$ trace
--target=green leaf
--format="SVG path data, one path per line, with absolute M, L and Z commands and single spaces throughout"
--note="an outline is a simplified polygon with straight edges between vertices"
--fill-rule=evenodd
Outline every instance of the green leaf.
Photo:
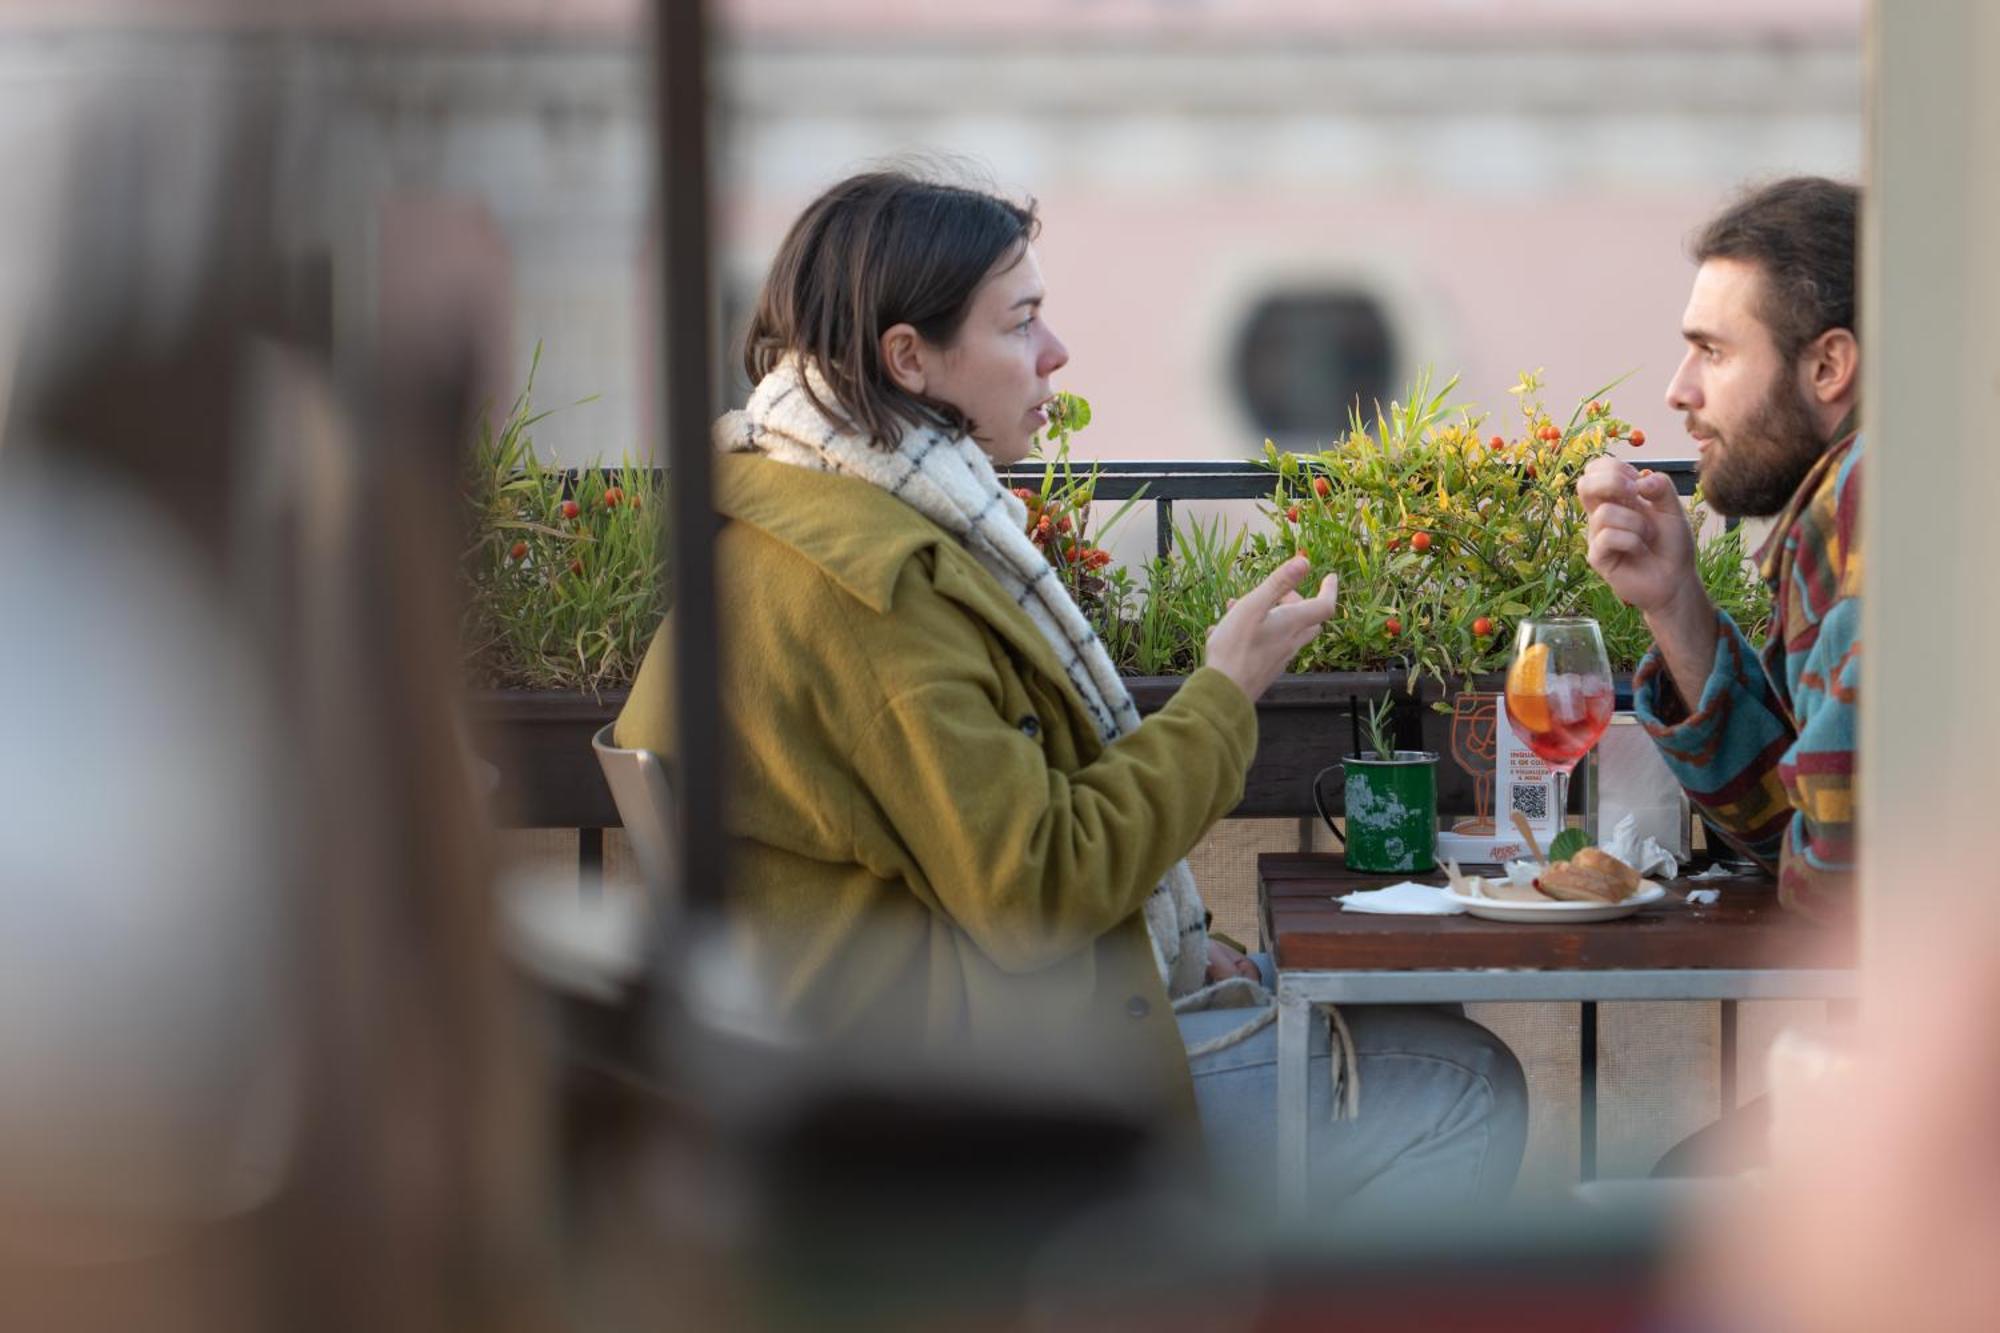
M 1562 862 L 1570 860 L 1576 853 L 1591 845 L 1588 837 L 1581 828 L 1566 828 L 1549 844 L 1548 855 L 1551 862 Z

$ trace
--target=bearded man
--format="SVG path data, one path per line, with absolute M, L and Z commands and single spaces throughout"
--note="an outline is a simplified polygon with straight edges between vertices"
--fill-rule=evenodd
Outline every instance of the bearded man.
M 1856 713 L 1860 666 L 1860 352 L 1856 329 L 1857 188 L 1820 178 L 1793 178 L 1753 191 L 1707 225 L 1691 247 L 1698 266 L 1681 331 L 1689 349 L 1666 391 L 1696 444 L 1702 493 L 1720 514 L 1775 518 L 1757 561 L 1774 597 L 1772 624 L 1761 658 L 1732 619 L 1713 605 L 1697 575 L 1693 535 L 1670 480 L 1607 457 L 1593 461 L 1578 483 L 1589 518 L 1589 561 L 1623 600 L 1641 610 L 1656 641 L 1634 677 L 1635 710 L 1694 803 L 1724 838 L 1777 875 L 1781 902 L 1814 915 L 1843 916 L 1851 907 Z

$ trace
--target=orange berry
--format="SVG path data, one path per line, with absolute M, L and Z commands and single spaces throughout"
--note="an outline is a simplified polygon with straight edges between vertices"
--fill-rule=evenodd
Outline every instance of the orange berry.
M 1418 531 L 1412 535 L 1410 543 L 1412 550 L 1420 554 L 1429 550 L 1432 544 L 1432 539 L 1429 533 L 1425 531 Z
M 607 508 L 615 508 L 622 502 L 624 495 L 622 488 L 613 485 L 605 490 L 603 498 L 604 503 Z
M 1286 516 L 1289 521 L 1295 524 L 1300 521 L 1301 512 L 1299 506 L 1294 505 L 1287 508 L 1286 512 Z
M 1398 636 L 1402 633 L 1403 627 L 1400 619 L 1392 616 L 1385 620 L 1384 629 L 1387 634 L 1392 637 Z
M 1494 435 L 1489 439 L 1489 447 L 1493 450 L 1497 451 L 1504 448 L 1505 442 L 1502 436 Z
M 1630 432 L 1628 443 L 1633 447 L 1642 447 L 1646 440 L 1645 434 L 1642 429 L 1635 428 Z
M 1488 637 L 1493 631 L 1493 623 L 1489 617 L 1481 616 L 1474 621 L 1472 631 L 1476 637 Z
M 1330 495 L 1331 487 L 1329 480 L 1323 476 L 1314 478 L 1313 489 L 1316 495 L 1323 499 Z
M 517 541 L 511 547 L 509 552 L 510 558 L 518 562 L 525 559 L 529 549 L 527 544 L 523 541 Z
M 565 519 L 575 519 L 580 514 L 580 508 L 574 500 L 564 500 L 560 507 L 560 514 Z

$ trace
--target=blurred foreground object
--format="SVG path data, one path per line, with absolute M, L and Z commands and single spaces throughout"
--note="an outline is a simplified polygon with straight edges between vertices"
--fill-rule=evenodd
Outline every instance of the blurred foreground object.
M 2000 1143 L 1991 1126 L 2000 1098 L 2000 975 L 1991 964 L 1992 939 L 2000 938 L 2000 913 L 1991 904 L 1965 912 L 1927 914 L 1928 926 L 1908 925 L 1893 932 L 1871 964 L 1868 1004 L 1858 1030 L 1830 1038 L 1790 1034 L 1772 1050 L 1772 1164 L 1767 1174 L 1755 1174 L 1695 1233 L 1691 1291 L 1723 1327 L 1822 1333 L 1864 1333 L 1899 1327 L 1941 1333 L 1991 1329 L 2000 1300 Z
M 294 1127 L 296 1022 L 281 963 L 298 905 L 277 891 L 281 827 L 267 799 L 288 776 L 273 753 L 272 700 L 253 654 L 181 537 L 123 488 L 81 464 L 58 478 L 39 468 L 0 489 L 0 563 L 44 574 L 0 581 L 0 619 L 17 630 L 0 639 L 0 687 L 10 701 L 0 771 L 0 1099 L 0 1254 L 74 1261 L 127 1256 L 163 1242 L 161 1229 L 222 1218 L 267 1201 L 280 1183 Z
M 463 421 L 461 348 L 437 336 L 337 388 L 319 314 L 302 302 L 272 214 L 311 169 L 312 99 L 281 97 L 283 61 L 180 63 L 108 104 L 76 149 L 62 253 L 11 402 L 3 542 L 19 577 L 0 588 L 11 636 L 0 650 L 0 685 L 11 699 L 0 757 L 0 1000 L 0 1326 L 50 1328 L 530 1329 L 549 1327 L 545 1147 L 521 1002 L 499 964 L 473 779 L 457 736 L 449 492 Z

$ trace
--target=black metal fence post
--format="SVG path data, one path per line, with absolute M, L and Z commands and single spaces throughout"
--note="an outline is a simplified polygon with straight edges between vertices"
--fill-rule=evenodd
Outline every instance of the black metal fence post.
M 655 0 L 654 33 L 658 209 L 660 222 L 663 426 L 672 476 L 668 545 L 673 573 L 675 767 L 681 855 L 680 898 L 692 912 L 720 906 L 726 870 L 722 812 L 723 796 L 717 601 L 712 550 L 719 523 L 712 504 L 710 307 L 711 283 L 706 4 L 701 0 Z

